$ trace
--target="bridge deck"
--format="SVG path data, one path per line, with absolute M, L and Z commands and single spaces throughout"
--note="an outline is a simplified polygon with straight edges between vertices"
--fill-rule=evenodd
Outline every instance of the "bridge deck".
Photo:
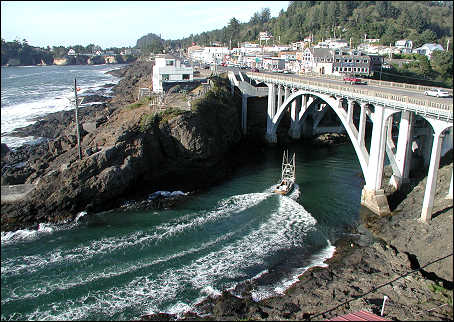
M 283 85 L 310 90 L 318 92 L 367 101 L 377 104 L 383 104 L 392 108 L 412 111 L 432 117 L 445 119 L 452 122 L 453 120 L 453 106 L 452 101 L 442 103 L 435 98 L 418 97 L 409 95 L 408 88 L 406 94 L 397 92 L 396 89 L 400 89 L 410 86 L 416 87 L 420 85 L 404 84 L 398 88 L 390 87 L 380 87 L 379 90 L 366 88 L 356 85 L 349 85 L 336 83 L 332 81 L 317 79 L 306 79 L 297 77 L 278 75 L 272 75 L 263 73 L 247 72 L 246 74 L 249 78 L 265 82 L 277 83 Z M 419 90 L 427 88 L 420 86 Z

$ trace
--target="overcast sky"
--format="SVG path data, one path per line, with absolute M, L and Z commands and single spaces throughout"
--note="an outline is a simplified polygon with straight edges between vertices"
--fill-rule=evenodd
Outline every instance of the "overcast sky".
M 96 44 L 104 48 L 130 46 L 135 46 L 137 39 L 149 33 L 160 34 L 163 39 L 180 39 L 190 35 L 222 28 L 234 17 L 241 22 L 248 22 L 255 12 L 259 12 L 264 8 L 270 8 L 272 18 L 276 17 L 281 9 L 287 10 L 289 1 L 1 1 L 1 37 L 7 41 L 26 39 L 30 45 L 40 47 L 64 45 L 63 46 Z

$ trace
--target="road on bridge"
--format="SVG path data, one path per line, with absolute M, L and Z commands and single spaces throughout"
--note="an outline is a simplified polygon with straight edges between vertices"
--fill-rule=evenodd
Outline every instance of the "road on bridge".
M 419 91 L 411 89 L 397 88 L 364 84 L 355 84 L 357 85 L 344 84 L 343 80 L 339 80 L 326 78 L 322 76 L 306 76 L 295 74 L 288 74 L 276 73 L 265 71 L 261 71 L 260 73 L 284 77 L 315 80 L 319 81 L 323 81 L 330 84 L 336 85 L 351 86 L 363 88 L 368 90 L 377 91 L 382 91 L 389 94 L 406 96 L 417 99 L 429 99 L 437 103 L 448 104 L 452 104 L 453 97 L 452 96 L 452 90 L 448 90 L 451 94 L 451 96 L 446 98 L 440 98 L 428 96 L 424 95 L 424 91 Z M 218 66 L 218 71 L 232 71 L 236 73 L 240 71 L 244 73 L 252 71 L 249 69 L 243 69 L 232 67 L 228 67 Z

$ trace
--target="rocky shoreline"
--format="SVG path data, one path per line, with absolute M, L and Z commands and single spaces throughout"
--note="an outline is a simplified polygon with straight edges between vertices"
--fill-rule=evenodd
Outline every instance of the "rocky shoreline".
M 86 124 L 83 134 L 83 160 L 77 160 L 75 126 L 70 112 L 59 112 L 48 115 L 29 127 L 16 130 L 16 135 L 46 137 L 41 143 L 12 150 L 2 145 L 2 184 L 34 183 L 39 186 L 29 200 L 15 204 L 2 204 L 2 231 L 31 227 L 41 220 L 56 222 L 70 219 L 84 209 L 93 212 L 121 207 L 129 200 L 139 200 L 123 207 L 171 207 L 174 201 L 157 204 L 153 198 L 148 199 L 150 191 L 127 195 L 120 184 L 130 188 L 137 184 L 135 177 L 145 178 L 139 185 L 150 185 L 155 190 L 170 190 L 181 189 L 181 183 L 190 191 L 213 184 L 226 177 L 236 160 L 227 160 L 225 156 L 242 142 L 238 120 L 240 101 L 236 99 L 218 107 L 227 115 L 221 119 L 215 112 L 199 114 L 189 112 L 169 118 L 147 119 L 148 109 L 145 105 L 132 110 L 123 107 L 135 101 L 136 88 L 149 84 L 150 64 L 141 63 L 111 72 L 122 78 L 114 88 L 115 98 L 103 96 L 92 98 L 101 103 L 81 108 L 81 121 Z M 452 256 L 395 281 L 394 279 L 452 252 L 452 200 L 445 199 L 452 170 L 452 151 L 440 166 L 434 209 L 435 214 L 430 225 L 419 223 L 425 183 L 423 176 L 416 176 L 404 192 L 395 193 L 387 186 L 386 191 L 393 212 L 392 216 L 379 218 L 362 208 L 360 225 L 345 238 L 337 241 L 335 255 L 327 261 L 328 267 L 309 269 L 284 295 L 254 302 L 250 291 L 259 280 L 242 283 L 232 293 L 225 291 L 221 296 L 209 298 L 198 304 L 195 312 L 187 312 L 182 317 L 163 313 L 141 317 L 145 320 L 321 320 L 363 309 L 379 314 L 384 294 L 390 298 L 386 306 L 384 317 L 393 320 L 452 320 Z M 331 144 L 342 144 L 342 136 L 326 135 L 325 141 Z M 190 184 L 193 178 L 207 177 L 209 172 L 215 176 L 195 186 Z M 217 91 L 218 97 L 230 97 L 228 89 Z M 322 313 L 346 301 L 351 301 L 333 311 Z M 394 281 L 370 293 L 376 287 Z M 171 184 L 177 177 L 179 186 Z M 391 175 L 385 171 L 385 179 Z M 146 165 L 147 171 L 140 170 Z M 193 175 L 188 176 L 188 168 Z

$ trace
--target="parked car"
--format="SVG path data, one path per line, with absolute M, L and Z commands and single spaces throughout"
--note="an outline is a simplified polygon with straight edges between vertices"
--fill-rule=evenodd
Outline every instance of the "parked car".
M 351 85 L 356 84 L 363 84 L 364 82 L 359 78 L 355 76 L 351 75 L 346 75 L 343 79 L 344 83 L 350 83 Z
M 240 69 L 247 69 L 248 67 L 249 66 L 243 65 L 241 65 Z
M 450 93 L 445 90 L 437 88 L 434 88 L 430 90 L 424 92 L 424 95 L 428 96 L 443 97 L 450 97 Z

